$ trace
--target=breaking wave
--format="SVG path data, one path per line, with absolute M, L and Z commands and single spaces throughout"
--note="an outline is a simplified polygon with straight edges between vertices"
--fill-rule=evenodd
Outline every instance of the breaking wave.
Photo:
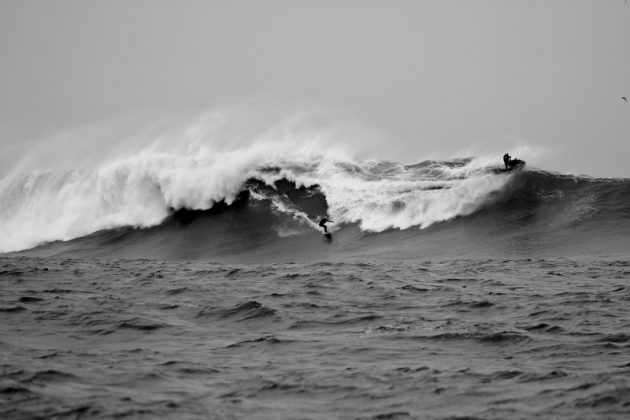
M 13 172 L 0 179 L 0 252 L 49 249 L 47 255 L 86 252 L 95 255 L 109 255 L 114 248 L 124 256 L 125 245 L 134 256 L 185 257 L 211 257 L 227 253 L 240 254 L 244 249 L 264 254 L 270 243 L 309 237 L 318 232 L 317 220 L 325 215 L 334 220 L 332 232 L 346 232 L 356 251 L 357 241 L 372 247 L 371 235 L 383 233 L 379 248 L 394 249 L 398 243 L 424 249 L 430 239 L 435 252 L 448 253 L 468 240 L 468 250 L 484 248 L 479 239 L 524 244 L 532 251 L 537 243 L 556 243 L 559 248 L 572 232 L 590 229 L 590 237 L 579 237 L 593 244 L 598 237 L 628 231 L 630 181 L 621 179 L 598 179 L 570 176 L 532 169 L 510 174 L 496 172 L 497 163 L 487 158 L 469 158 L 444 161 L 427 160 L 410 166 L 393 162 L 354 159 L 318 134 L 300 132 L 300 142 L 294 141 L 295 130 L 269 130 L 252 142 L 233 147 L 221 146 L 196 132 L 185 134 L 174 145 L 164 140 L 150 142 L 123 155 L 109 156 L 96 164 Z M 291 255 L 293 251 L 284 247 L 281 252 Z M 406 232 L 400 236 L 392 237 L 392 232 Z M 598 227 L 588 223 L 597 219 Z

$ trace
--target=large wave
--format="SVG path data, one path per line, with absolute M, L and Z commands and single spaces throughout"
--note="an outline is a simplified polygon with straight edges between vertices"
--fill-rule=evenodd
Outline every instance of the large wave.
M 91 169 L 84 168 L 11 176 L 0 180 L 0 218 L 3 234 L 0 238 L 0 252 L 13 251 L 32 247 L 43 242 L 72 239 L 102 230 L 128 226 L 145 228 L 156 225 L 178 210 L 208 210 L 218 203 L 231 204 L 242 191 L 248 189 L 248 181 L 255 180 L 272 187 L 278 180 L 289 180 L 298 187 L 317 187 L 326 198 L 328 215 L 340 225 L 358 223 L 363 230 L 379 232 L 391 228 L 425 227 L 437 222 L 472 213 L 488 200 L 492 192 L 500 190 L 507 182 L 506 178 L 486 173 L 475 159 L 447 162 L 427 162 L 412 166 L 383 162 L 341 160 L 314 150 L 286 150 L 285 145 L 259 144 L 246 150 L 215 153 L 203 146 L 181 153 L 142 151 L 136 155 L 106 163 Z M 252 188 L 254 200 L 271 199 L 275 209 L 301 221 L 306 226 L 316 228 L 315 219 L 326 215 L 325 211 L 310 215 L 278 196 L 272 197 Z
M 516 229 L 521 236 L 509 240 L 535 248 L 537 241 L 549 242 L 548 232 L 566 232 L 596 219 L 616 233 L 627 229 L 629 181 L 572 177 L 530 169 L 516 174 L 496 173 L 496 158 L 468 158 L 443 161 L 427 160 L 411 165 L 355 158 L 338 144 L 350 131 L 318 120 L 318 130 L 303 117 L 269 126 L 255 135 L 236 135 L 212 117 L 189 127 L 157 134 L 155 128 L 132 140 L 133 147 L 121 147 L 121 142 L 98 148 L 86 159 L 76 156 L 56 166 L 51 151 L 66 153 L 73 150 L 56 145 L 33 151 L 15 165 L 15 169 L 0 180 L 0 252 L 19 251 L 50 243 L 47 247 L 55 252 L 90 248 L 93 255 L 109 254 L 105 244 L 115 239 L 118 251 L 124 242 L 142 256 L 211 256 L 258 246 L 264 247 L 284 238 L 289 245 L 318 231 L 317 220 L 325 215 L 334 220 L 333 231 L 357 232 L 351 240 L 375 233 L 396 231 L 425 232 L 421 240 L 413 239 L 410 249 L 421 249 L 430 238 L 436 249 L 454 249 L 468 243 L 469 248 L 483 248 L 478 239 L 496 232 L 493 240 Z M 436 238 L 427 228 L 445 223 L 455 229 Z M 409 239 L 408 233 L 378 245 L 393 248 Z M 467 242 L 463 235 L 474 230 L 476 237 Z M 465 219 L 466 230 L 461 229 L 460 220 Z M 195 225 L 195 231 L 182 226 Z M 85 147 L 80 156 L 87 156 Z M 606 233 L 600 229 L 595 235 Z

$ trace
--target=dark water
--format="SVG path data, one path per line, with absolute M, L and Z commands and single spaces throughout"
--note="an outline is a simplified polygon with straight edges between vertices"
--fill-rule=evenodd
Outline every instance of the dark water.
M 537 258 L 527 259 L 465 258 L 399 260 L 341 259 L 312 263 L 231 264 L 200 261 L 119 260 L 7 257 L 0 259 L 0 417 L 9 419 L 34 418 L 235 418 L 371 419 L 420 418 L 424 419 L 625 418 L 630 414 L 630 261 L 626 258 Z
M 405 166 L 386 162 L 278 161 L 220 179 L 228 165 L 199 178 L 199 161 L 178 163 L 176 168 L 159 159 L 155 168 L 133 161 L 96 171 L 45 173 L 0 179 L 0 287 L 0 419 L 45 418 L 387 419 L 402 418 L 439 419 L 624 419 L 630 416 L 630 180 L 567 176 L 533 169 L 507 175 L 470 159 Z M 324 216 L 334 219 L 332 240 L 323 239 L 317 220 Z

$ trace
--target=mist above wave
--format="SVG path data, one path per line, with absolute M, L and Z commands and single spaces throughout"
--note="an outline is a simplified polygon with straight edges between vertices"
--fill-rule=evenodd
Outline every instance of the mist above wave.
M 339 224 L 357 223 L 365 230 L 377 232 L 392 228 L 425 227 L 434 223 L 473 213 L 506 184 L 506 178 L 493 175 L 483 170 L 489 166 L 489 159 L 469 159 L 444 162 L 426 161 L 415 166 L 355 158 L 359 150 L 352 148 L 371 135 L 342 119 L 318 112 L 296 114 L 283 118 L 260 121 L 250 115 L 221 110 L 191 121 L 172 124 L 160 123 L 127 135 L 104 129 L 89 141 L 83 132 L 70 133 L 41 144 L 18 159 L 8 174 L 0 180 L 0 222 L 3 234 L 0 238 L 0 252 L 26 249 L 45 242 L 77 238 L 97 231 L 126 226 L 145 228 L 158 224 L 178 209 L 205 210 L 220 202 L 230 205 L 245 188 L 248 180 L 255 179 L 271 186 L 280 179 L 290 180 L 298 187 L 317 186 L 326 197 L 329 216 Z M 313 217 L 275 198 L 275 211 L 289 214 L 307 228 L 316 228 Z

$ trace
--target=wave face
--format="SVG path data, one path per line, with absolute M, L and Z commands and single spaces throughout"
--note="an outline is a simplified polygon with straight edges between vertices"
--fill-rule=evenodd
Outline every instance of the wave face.
M 248 149 L 214 154 L 202 147 L 179 153 L 152 152 L 145 150 L 130 157 L 105 163 L 94 169 L 68 169 L 4 177 L 0 182 L 1 222 L 0 252 L 19 252 L 40 255 L 240 259 L 264 260 L 342 257 L 349 255 L 377 255 L 401 257 L 516 254 L 523 255 L 553 254 L 558 255 L 623 253 L 630 230 L 630 181 L 568 176 L 530 169 L 512 174 L 498 174 L 488 160 L 471 158 L 448 161 L 426 161 L 413 165 L 336 158 L 315 148 L 288 149 L 262 144 Z M 332 220 L 333 242 L 323 241 L 316 221 L 326 215 Z

